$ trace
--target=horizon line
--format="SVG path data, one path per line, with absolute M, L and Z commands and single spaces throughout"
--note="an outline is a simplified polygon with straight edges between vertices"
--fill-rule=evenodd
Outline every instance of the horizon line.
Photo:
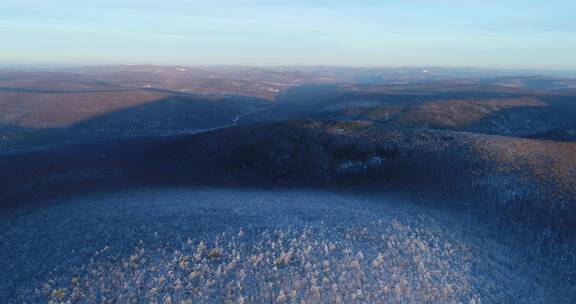
M 407 69 L 411 68 L 416 69 L 471 69 L 482 70 L 536 72 L 563 72 L 576 73 L 576 67 L 572 68 L 538 67 L 507 67 L 464 65 L 390 65 L 386 64 L 382 65 L 368 65 L 324 64 L 228 64 L 181 64 L 127 63 L 62 63 L 56 62 L 26 63 L 0 62 L 0 69 L 11 68 L 43 69 L 48 68 L 63 68 L 96 67 L 143 66 L 158 67 L 179 67 L 202 68 L 337 68 L 360 69 Z

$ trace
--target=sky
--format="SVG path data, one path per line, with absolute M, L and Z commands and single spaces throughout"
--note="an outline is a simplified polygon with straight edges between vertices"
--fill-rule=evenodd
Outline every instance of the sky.
M 97 0 L 0 0 L 0 63 L 9 64 L 151 64 L 174 65 L 327 65 L 350 66 L 461 66 L 576 70 L 576 1 L 570 0 L 331 0 Z

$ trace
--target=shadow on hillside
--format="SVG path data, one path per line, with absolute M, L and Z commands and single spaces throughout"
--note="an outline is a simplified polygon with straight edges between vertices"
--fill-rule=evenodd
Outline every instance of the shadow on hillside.
M 229 97 L 170 96 L 169 97 L 142 105 L 119 110 L 100 115 L 75 124 L 67 128 L 69 131 L 104 136 L 124 136 L 122 137 L 186 134 L 208 129 L 234 124 L 234 120 L 242 114 L 266 108 L 270 106 L 269 102 L 258 99 L 234 96 Z
M 556 137 L 554 130 L 563 130 L 576 127 L 576 101 L 573 105 L 558 104 L 550 102 L 544 107 L 516 107 L 497 111 L 475 123 L 466 127 L 465 130 L 479 133 L 506 136 L 554 140 L 563 139 Z
M 243 114 L 263 109 L 271 106 L 270 102 L 258 99 L 239 96 L 220 96 L 173 95 L 161 99 L 138 105 L 112 111 L 94 116 L 65 127 L 55 128 L 31 128 L 14 125 L 0 125 L 0 154 L 25 153 L 31 151 L 57 147 L 67 144 L 102 138 L 160 136 L 187 134 L 234 124 L 236 119 Z

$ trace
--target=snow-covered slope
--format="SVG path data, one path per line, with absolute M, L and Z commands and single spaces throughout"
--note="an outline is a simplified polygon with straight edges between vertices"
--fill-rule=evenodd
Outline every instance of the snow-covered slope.
M 55 203 L 48 207 L 0 216 L 0 297 L 10 303 L 45 303 L 49 301 L 79 303 L 224 303 L 276 302 L 281 303 L 356 303 L 569 303 L 573 292 L 536 256 L 511 237 L 502 242 L 504 232 L 458 212 L 432 209 L 425 204 L 409 202 L 390 197 L 311 191 L 290 191 L 208 189 L 171 189 L 137 190 L 94 195 Z

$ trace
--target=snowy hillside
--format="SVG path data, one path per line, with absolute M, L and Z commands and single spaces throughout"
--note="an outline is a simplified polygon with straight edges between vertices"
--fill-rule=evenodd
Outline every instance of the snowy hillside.
M 5 275 L 0 277 L 0 297 L 11 303 L 131 303 L 252 303 L 256 302 L 291 303 L 397 303 L 568 303 L 574 292 L 541 257 L 522 247 L 521 239 L 506 231 L 457 212 L 433 209 L 424 203 L 409 202 L 392 197 L 310 191 L 227 190 L 207 188 L 195 190 L 173 189 L 139 190 L 94 195 L 53 204 L 42 209 L 3 215 L 0 222 L 0 268 Z

